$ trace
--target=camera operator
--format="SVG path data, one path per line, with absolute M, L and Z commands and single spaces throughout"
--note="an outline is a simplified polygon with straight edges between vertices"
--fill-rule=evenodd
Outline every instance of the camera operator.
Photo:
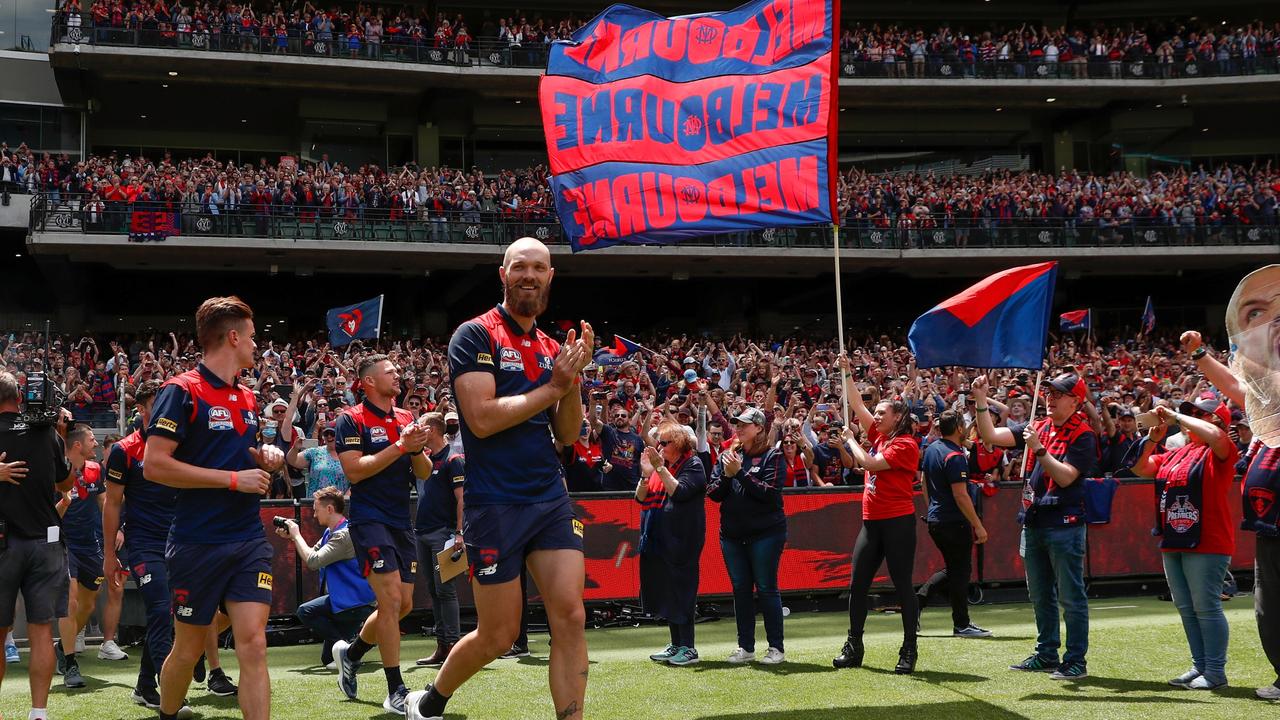
M 326 487 L 314 492 L 313 509 L 315 519 L 325 529 L 319 541 L 312 546 L 307 545 L 296 522 L 277 518 L 275 534 L 293 541 L 299 556 L 307 568 L 319 572 L 321 586 L 326 593 L 299 606 L 295 614 L 303 624 L 320 635 L 323 641 L 320 664 L 335 670 L 332 646 L 338 640 L 351 641 L 374 609 L 375 595 L 357 562 L 345 515 L 346 502 L 341 491 L 334 487 Z
M 19 386 L 13 374 L 0 371 L 0 526 L 0 636 L 6 635 L 13 625 L 18 592 L 24 596 L 31 652 L 30 682 L 32 719 L 44 720 L 54 663 L 52 622 L 66 615 L 69 582 L 64 544 L 61 539 L 61 521 L 55 501 L 74 484 L 74 476 L 61 439 L 51 426 L 32 426 L 19 418 Z M 0 665 L 0 684 L 4 675 L 4 665 Z

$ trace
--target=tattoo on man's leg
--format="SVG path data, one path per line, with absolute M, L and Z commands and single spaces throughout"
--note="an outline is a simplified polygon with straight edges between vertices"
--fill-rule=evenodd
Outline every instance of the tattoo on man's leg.
M 567 720 L 572 717 L 580 715 L 580 708 L 576 701 L 571 701 L 569 705 L 557 713 L 557 720 Z

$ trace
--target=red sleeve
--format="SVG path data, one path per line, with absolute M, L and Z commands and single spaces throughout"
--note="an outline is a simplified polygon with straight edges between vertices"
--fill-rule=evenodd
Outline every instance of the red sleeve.
M 914 472 L 919 467 L 919 447 L 912 437 L 904 435 L 897 437 L 886 443 L 879 454 L 889 463 L 891 469 L 905 470 Z

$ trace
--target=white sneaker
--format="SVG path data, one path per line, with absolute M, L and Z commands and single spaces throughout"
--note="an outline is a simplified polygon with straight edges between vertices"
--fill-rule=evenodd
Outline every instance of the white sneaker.
M 103 660 L 116 661 L 127 660 L 129 656 L 117 644 L 114 640 L 109 640 L 102 643 L 98 652 L 98 658 Z
M 773 647 L 769 647 L 763 657 L 758 661 L 762 664 L 771 665 L 782 664 L 785 660 L 785 654 L 784 652 Z
M 77 654 L 85 652 L 86 648 L 85 639 L 85 635 L 86 629 L 82 628 L 76 636 L 74 650 Z
M 1260 699 L 1275 701 L 1276 700 L 1280 700 L 1280 688 L 1273 684 L 1272 684 L 1255 689 L 1255 695 Z
M 738 646 L 728 658 L 728 662 L 731 664 L 744 664 L 755 660 L 755 656 L 754 652 L 747 651 Z
M 410 692 L 405 701 L 405 716 L 406 720 L 443 720 L 442 716 L 424 716 L 418 710 L 418 705 L 421 700 L 428 692 L 424 690 Z

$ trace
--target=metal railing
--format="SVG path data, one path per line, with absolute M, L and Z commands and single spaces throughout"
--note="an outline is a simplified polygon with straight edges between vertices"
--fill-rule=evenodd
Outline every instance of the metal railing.
M 1235 58 L 1221 61 L 1201 59 L 1162 62 L 1154 57 L 1131 58 L 1113 61 L 1092 61 L 1077 58 L 1067 62 L 1049 62 L 1042 60 L 967 61 L 937 56 L 921 58 L 896 58 L 894 62 L 872 61 L 856 53 L 841 52 L 841 77 L 852 78 L 975 80 L 1043 80 L 1047 81 L 1189 79 L 1208 77 L 1268 75 L 1280 74 L 1280 57 Z
M 50 44 L 95 45 L 171 49 L 199 52 L 213 51 L 323 59 L 345 59 L 460 67 L 485 65 L 494 67 L 545 68 L 549 45 L 539 42 L 506 43 L 493 40 L 475 40 L 462 47 L 437 47 L 433 38 L 414 39 L 400 36 L 384 36 L 380 42 L 370 42 L 362 36 L 349 36 L 344 32 L 320 33 L 303 33 L 292 27 L 282 36 L 191 29 L 183 31 L 93 25 L 91 16 L 82 14 L 78 22 L 63 15 L 54 19 Z
M 92 16 L 59 14 L 52 22 L 51 44 L 95 45 L 186 50 L 196 52 L 214 51 L 313 58 L 352 59 L 457 67 L 480 66 L 545 69 L 549 45 L 541 42 L 510 43 L 494 40 L 474 40 L 465 47 L 437 47 L 432 36 L 419 39 L 390 35 L 373 44 L 362 36 L 349 36 L 344 32 L 315 33 L 288 28 L 282 36 L 241 33 L 238 26 L 202 29 L 189 25 L 180 33 L 172 23 L 167 30 L 151 27 L 94 26 Z M 848 78 L 1030 80 L 1169 79 L 1280 74 L 1280 58 L 1272 56 L 1236 57 L 1221 60 L 1200 58 L 1162 61 L 1152 56 L 1100 61 L 1077 58 L 1064 62 L 1048 62 L 1041 59 L 1016 59 L 982 62 L 937 55 L 922 58 L 896 57 L 894 63 L 868 59 L 863 53 L 841 51 L 841 76 Z
M 156 203 L 83 203 L 75 196 L 36 194 L 30 208 L 31 233 L 54 232 L 123 236 L 141 240 L 172 236 L 221 237 L 307 241 L 345 241 L 503 245 L 521 237 L 535 237 L 553 245 L 567 243 L 556 216 L 506 218 L 494 213 L 403 214 L 387 208 L 364 208 L 336 211 L 319 207 L 271 206 L 263 213 L 244 208 L 232 211 L 170 210 Z M 1051 220 L 1013 223 L 982 220 L 923 228 L 908 222 L 881 224 L 850 220 L 840 228 L 840 247 L 870 250 L 949 250 L 975 248 L 1070 248 L 1207 247 L 1280 244 L 1280 226 L 1235 224 L 1185 226 L 1145 222 L 1107 223 Z M 833 247 L 830 226 L 809 226 L 716 234 L 681 242 L 685 245 L 733 248 L 819 249 Z

